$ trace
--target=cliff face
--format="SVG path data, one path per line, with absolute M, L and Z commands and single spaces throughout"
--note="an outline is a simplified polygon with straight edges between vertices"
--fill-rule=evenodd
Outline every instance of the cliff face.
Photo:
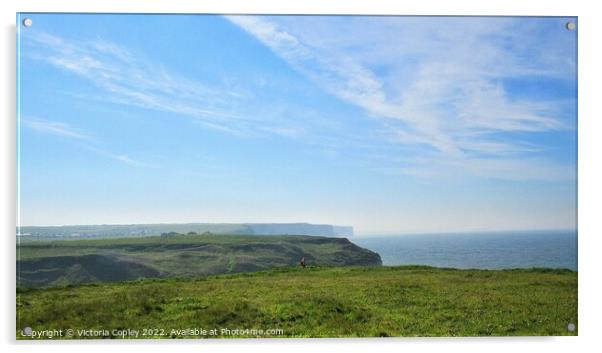
M 353 244 L 347 238 L 311 236 L 275 235 L 268 236 L 256 235 L 188 235 L 176 234 L 171 236 L 31 242 L 21 244 L 18 248 L 19 258 L 17 262 L 17 280 L 20 287 L 40 287 L 95 282 L 114 282 L 154 277 L 200 277 L 214 274 L 257 271 L 278 267 L 297 266 L 303 256 L 306 266 L 378 266 L 382 264 L 380 256 L 376 253 Z
M 348 226 L 337 226 L 321 224 L 298 223 L 278 224 L 267 223 L 263 224 L 255 223 L 257 224 L 245 224 L 248 228 L 252 230 L 253 234 L 270 235 L 284 235 L 282 234 L 299 235 L 325 236 L 340 237 L 349 237 L 353 236 L 353 228 Z

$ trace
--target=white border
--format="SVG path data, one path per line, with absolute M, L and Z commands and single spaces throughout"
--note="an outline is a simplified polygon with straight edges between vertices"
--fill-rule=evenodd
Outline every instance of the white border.
M 522 348 L 559 352 L 586 351 L 601 344 L 597 339 L 600 322 L 600 290 L 601 250 L 600 204 L 602 175 L 600 171 L 601 133 L 599 100 L 601 79 L 599 66 L 602 61 L 600 50 L 601 34 L 601 13 L 596 9 L 594 1 L 569 0 L 565 1 L 547 0 L 518 1 L 514 0 L 453 0 L 390 1 L 384 0 L 311 0 L 297 1 L 275 0 L 88 0 L 79 1 L 57 0 L 50 1 L 36 0 L 6 1 L 0 2 L 2 9 L 2 73 L 3 83 L 0 87 L 3 112 L 0 134 L 2 176 L 0 209 L 4 255 L 3 260 L 2 318 L 0 322 L 0 332 L 5 351 L 80 352 L 82 343 L 66 342 L 52 342 L 48 344 L 15 342 L 15 322 L 14 289 L 15 263 L 16 187 L 15 52 L 15 24 L 16 12 L 136 12 L 159 13 L 273 13 L 308 14 L 376 14 L 421 15 L 484 15 L 579 16 L 579 280 L 579 337 L 541 338 L 516 338 L 352 339 L 310 339 L 222 340 L 174 342 L 109 342 L 110 348 L 143 349 L 148 352 L 164 352 L 168 350 L 234 352 L 242 351 L 257 352 L 310 352 L 326 350 L 331 351 L 358 352 L 373 348 L 386 352 L 412 351 L 481 352 L 506 352 Z M 105 352 L 107 343 L 97 341 L 84 347 L 91 352 Z M 141 343 L 144 347 L 132 347 Z

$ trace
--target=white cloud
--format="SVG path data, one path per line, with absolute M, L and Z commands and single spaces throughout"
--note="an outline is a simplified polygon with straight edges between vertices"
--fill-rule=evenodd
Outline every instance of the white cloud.
M 136 159 L 134 159 L 127 155 L 123 154 L 116 154 L 104 149 L 99 148 L 89 145 L 83 145 L 84 148 L 104 157 L 106 157 L 127 165 L 135 167 L 150 168 L 157 168 L 158 166 L 154 164 L 147 163 Z
M 89 137 L 72 127 L 65 123 L 35 118 L 23 118 L 19 121 L 24 126 L 31 129 L 44 133 L 65 137 L 74 139 L 85 140 L 89 139 Z
M 341 124 L 326 113 L 276 97 L 255 96 L 255 90 L 270 89 L 271 77 L 261 76 L 252 87 L 220 83 L 208 84 L 177 74 L 114 43 L 102 40 L 70 40 L 44 33 L 29 32 L 30 42 L 43 50 L 30 51 L 39 59 L 88 80 L 101 89 L 104 94 L 92 98 L 189 117 L 199 126 L 235 136 L 243 137 L 270 134 L 302 140 L 309 144 L 321 144 L 330 150 L 342 150 L 350 146 L 361 155 L 367 156 L 389 144 L 400 146 L 421 146 L 422 150 L 412 149 L 417 156 L 440 162 L 438 173 L 447 173 L 452 166 L 463 172 L 477 176 L 496 173 L 495 163 L 520 164 L 522 168 L 499 168 L 499 177 L 510 178 L 532 175 L 547 179 L 542 173 L 571 169 L 540 156 L 547 149 L 523 138 L 525 133 L 542 133 L 571 129 L 574 122 L 572 116 L 564 116 L 561 104 L 509 90 L 503 80 L 532 78 L 570 81 L 574 76 L 575 64 L 571 59 L 567 36 L 542 37 L 542 31 L 530 21 L 518 21 L 506 18 L 463 18 L 276 16 L 225 16 L 234 24 L 248 32 L 296 70 L 309 78 L 326 92 L 363 111 L 383 127 L 380 131 L 360 131 L 334 125 Z M 437 169 L 424 163 L 403 162 L 402 166 L 389 164 L 383 167 L 404 170 L 424 170 L 426 174 L 436 173 Z
M 156 166 L 130 158 L 129 156 L 122 154 L 116 154 L 102 148 L 97 147 L 98 141 L 89 135 L 82 132 L 78 129 L 66 123 L 57 121 L 28 117 L 24 117 L 19 120 L 22 126 L 41 133 L 53 135 L 76 141 L 79 146 L 85 149 L 93 152 L 97 154 L 132 166 L 141 167 L 156 167 Z
M 272 97 L 259 99 L 255 96 L 259 90 L 268 89 L 266 77 L 256 78 L 250 86 L 238 78 L 223 77 L 210 84 L 201 81 L 191 77 L 185 77 L 167 69 L 163 64 L 156 63 L 115 43 L 101 39 L 69 39 L 42 32 L 27 32 L 25 44 L 32 46 L 34 50 L 25 50 L 27 57 L 40 60 L 87 80 L 101 90 L 100 94 L 91 95 L 78 92 L 73 96 L 90 100 L 97 100 L 169 113 L 175 116 L 192 118 L 194 125 L 239 137 L 249 137 L 262 135 L 299 136 L 298 132 L 303 130 L 302 125 L 308 123 L 307 118 L 303 123 L 294 121 L 296 116 L 307 116 L 308 109 L 296 106 L 279 97 Z
M 30 57 L 41 60 L 86 79 L 104 91 L 104 96 L 90 98 L 107 100 L 111 102 L 187 116 L 214 126 L 222 126 L 224 131 L 229 130 L 234 131 L 247 129 L 252 117 L 244 116 L 235 108 L 245 97 L 246 93 L 223 87 L 208 86 L 197 81 L 170 72 L 164 67 L 143 59 L 121 46 L 104 40 L 69 40 L 46 33 L 33 32 L 28 35 L 29 43 L 38 49 L 30 51 Z
M 551 161 L 531 159 L 529 163 L 521 163 L 523 157 L 505 161 L 500 156 L 527 154 L 542 151 L 540 147 L 509 135 L 501 143 L 497 134 L 546 132 L 569 129 L 575 124 L 573 117 L 563 115 L 556 102 L 547 101 L 532 95 L 509 91 L 502 80 L 549 79 L 569 81 L 574 79 L 575 69 L 571 53 L 562 50 L 571 48 L 570 39 L 559 24 L 558 32 L 551 40 L 530 21 L 505 18 L 471 18 L 309 17 L 282 16 L 262 17 L 234 15 L 227 18 L 263 43 L 295 69 L 310 78 L 326 91 L 346 102 L 361 108 L 374 117 L 382 120 L 388 131 L 389 138 L 397 143 L 429 146 L 440 154 L 441 160 L 452 159 L 457 167 L 475 175 L 489 175 L 498 173 L 499 177 L 511 179 L 517 177 L 550 179 L 545 174 L 572 169 L 566 166 L 550 167 Z M 494 155 L 495 159 L 474 159 L 473 154 Z M 410 169 L 423 168 L 419 166 L 404 166 Z M 442 165 L 440 172 L 451 167 Z

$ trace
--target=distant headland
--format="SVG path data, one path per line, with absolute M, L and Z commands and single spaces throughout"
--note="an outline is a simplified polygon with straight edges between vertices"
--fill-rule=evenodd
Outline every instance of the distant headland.
M 110 225 L 78 225 L 56 226 L 24 226 L 17 229 L 17 235 L 23 240 L 28 239 L 37 240 L 51 238 L 96 238 L 138 236 L 158 235 L 171 232 L 186 234 L 187 233 L 199 233 L 253 235 L 303 235 L 337 237 L 353 237 L 353 227 L 324 224 L 296 223 L 175 223 L 162 223 L 160 224 L 132 224 Z

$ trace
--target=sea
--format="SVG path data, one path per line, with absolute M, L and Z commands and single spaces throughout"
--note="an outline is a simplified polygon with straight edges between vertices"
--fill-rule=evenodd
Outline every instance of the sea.
M 486 269 L 531 268 L 535 267 L 564 268 L 577 271 L 578 267 L 577 244 L 577 231 L 557 231 L 548 231 L 477 232 L 471 233 L 383 235 L 363 236 L 352 237 L 352 241 L 358 245 L 376 252 L 381 256 L 384 265 L 392 266 L 413 264 L 440 267 Z

